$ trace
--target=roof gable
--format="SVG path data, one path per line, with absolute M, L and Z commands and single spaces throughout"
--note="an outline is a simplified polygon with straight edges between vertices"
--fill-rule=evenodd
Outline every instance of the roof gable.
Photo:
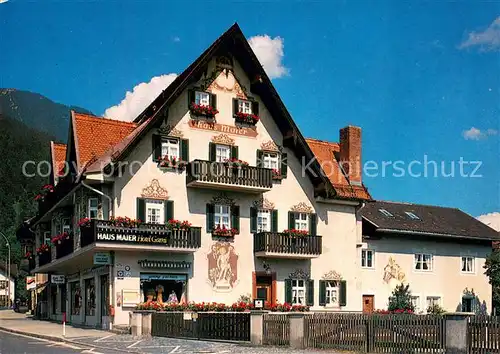
M 360 211 L 363 218 L 376 227 L 376 232 L 397 231 L 410 232 L 416 234 L 434 234 L 470 238 L 500 240 L 500 234 L 475 218 L 458 209 L 443 207 L 404 203 L 377 201 L 378 202 L 369 203 Z M 418 219 L 412 219 L 406 212 L 415 214 Z M 386 210 L 389 214 L 385 215 L 379 210 Z
M 51 160 L 52 169 L 51 174 L 51 182 L 54 184 L 61 171 L 65 166 L 67 151 L 67 144 L 56 143 L 53 141 L 50 142 Z

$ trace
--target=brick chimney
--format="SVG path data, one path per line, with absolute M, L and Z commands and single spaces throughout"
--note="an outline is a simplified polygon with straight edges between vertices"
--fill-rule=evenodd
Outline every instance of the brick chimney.
M 353 184 L 361 185 L 362 179 L 361 143 L 361 128 L 354 126 L 348 126 L 340 129 L 340 162 L 350 182 Z

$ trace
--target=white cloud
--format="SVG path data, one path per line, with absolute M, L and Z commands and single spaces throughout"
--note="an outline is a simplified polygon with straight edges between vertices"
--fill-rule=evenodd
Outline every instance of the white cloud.
M 473 127 L 470 128 L 470 129 L 463 131 L 462 136 L 467 140 L 479 140 L 487 138 L 489 136 L 493 136 L 498 134 L 498 131 L 494 129 L 488 129 L 484 131 L 481 131 L 480 129 Z
M 478 221 L 479 220 L 490 227 L 500 232 L 500 212 L 492 212 L 494 213 L 490 213 L 477 217 Z
M 459 45 L 459 49 L 463 49 L 471 47 L 475 47 L 479 46 L 480 50 L 485 51 L 495 51 L 500 50 L 500 16 L 491 23 L 487 29 L 481 32 L 470 32 L 467 39 Z
M 111 119 L 126 121 L 132 121 L 166 88 L 171 84 L 178 75 L 174 73 L 154 77 L 147 83 L 143 82 L 135 86 L 131 92 L 127 91 L 124 99 L 120 103 L 105 110 L 104 116 Z
M 267 74 L 271 78 L 278 78 L 289 75 L 289 69 L 284 66 L 282 62 L 284 55 L 284 41 L 280 36 L 272 38 L 267 35 L 257 35 L 259 36 L 254 36 L 248 39 L 249 44 L 259 60 Z
M 0 0 L 0 4 L 8 2 L 8 0 Z

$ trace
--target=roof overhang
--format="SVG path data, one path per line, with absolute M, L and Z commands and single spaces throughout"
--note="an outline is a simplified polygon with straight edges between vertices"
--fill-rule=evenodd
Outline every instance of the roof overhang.
M 427 236 L 440 237 L 458 239 L 468 240 L 485 241 L 500 241 L 500 239 L 496 239 L 489 237 L 476 237 L 459 235 L 447 234 L 427 232 L 407 230 L 392 229 L 382 228 L 377 228 L 375 232 L 377 233 L 400 234 L 412 235 L 419 236 Z

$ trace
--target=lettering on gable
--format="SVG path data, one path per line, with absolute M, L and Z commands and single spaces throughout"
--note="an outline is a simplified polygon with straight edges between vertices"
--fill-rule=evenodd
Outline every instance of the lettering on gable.
M 208 122 L 200 120 L 191 119 L 189 122 L 189 125 L 191 128 L 223 133 L 248 137 L 255 138 L 258 134 L 255 128 L 245 127 L 239 127 L 221 124 Z

